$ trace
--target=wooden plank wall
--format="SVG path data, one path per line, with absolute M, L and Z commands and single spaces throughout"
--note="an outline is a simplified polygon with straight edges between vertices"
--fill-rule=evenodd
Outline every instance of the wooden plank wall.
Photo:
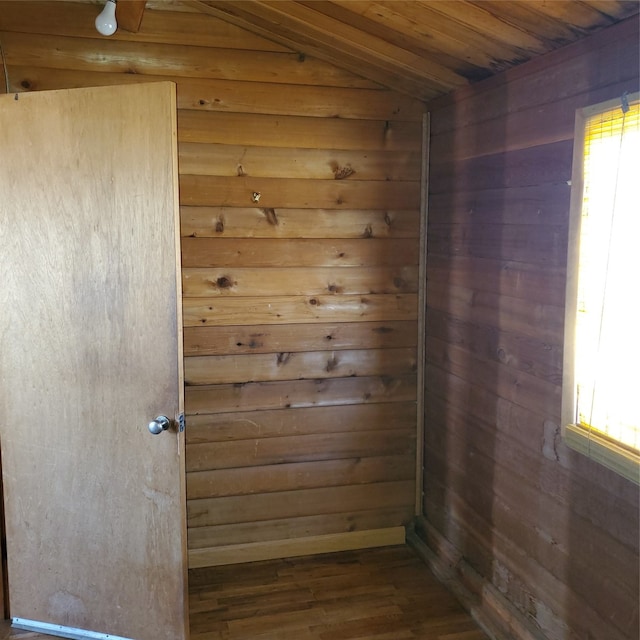
M 421 537 L 443 562 L 455 563 L 455 581 L 477 595 L 473 605 L 506 638 L 638 640 L 639 529 L 639 488 L 563 446 L 560 423 L 566 249 L 575 109 L 638 90 L 638 20 L 634 18 L 582 42 L 427 105 L 432 119 L 427 276 L 427 335 L 424 518 L 419 524 Z
M 111 38 L 101 38 L 92 27 L 97 8 L 79 3 L 0 2 L 0 34 L 11 92 L 170 79 L 177 82 L 184 297 L 189 541 L 192 566 L 402 541 L 402 525 L 412 518 L 415 488 L 417 293 L 422 103 L 390 92 L 347 72 L 276 45 L 209 16 L 187 11 L 146 10 L 139 33 L 118 32 Z

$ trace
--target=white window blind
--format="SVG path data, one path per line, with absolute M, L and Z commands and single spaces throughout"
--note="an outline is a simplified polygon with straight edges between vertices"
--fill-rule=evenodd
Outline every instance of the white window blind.
M 573 384 L 572 397 L 574 405 L 573 426 L 584 431 L 588 438 L 597 437 L 636 454 L 640 452 L 640 128 L 640 103 L 622 98 L 617 105 L 603 109 L 593 108 L 584 112 L 582 187 L 578 236 L 569 240 L 577 243 L 577 254 L 570 249 L 569 255 L 577 256 L 577 282 L 575 300 L 567 300 L 567 304 L 574 304 Z

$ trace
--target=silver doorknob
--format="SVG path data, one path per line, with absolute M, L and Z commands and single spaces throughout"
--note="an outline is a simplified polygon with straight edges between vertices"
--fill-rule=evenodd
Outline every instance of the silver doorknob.
M 157 435 L 161 433 L 169 428 L 171 423 L 169 419 L 163 415 L 158 416 L 148 424 L 148 429 L 151 434 Z

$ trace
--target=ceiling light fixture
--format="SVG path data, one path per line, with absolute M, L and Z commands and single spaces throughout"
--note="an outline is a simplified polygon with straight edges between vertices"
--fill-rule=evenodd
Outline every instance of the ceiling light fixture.
M 117 29 L 116 10 L 116 0 L 107 0 L 103 10 L 97 17 L 95 21 L 95 25 L 97 30 L 101 35 L 110 36 L 114 34 Z

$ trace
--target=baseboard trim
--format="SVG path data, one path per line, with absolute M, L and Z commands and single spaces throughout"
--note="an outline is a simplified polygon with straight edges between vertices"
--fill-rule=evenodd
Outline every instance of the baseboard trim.
M 313 536 L 291 539 L 260 542 L 189 550 L 188 556 L 190 569 L 293 557 L 377 547 L 400 545 L 405 543 L 405 527 L 400 527 Z
M 416 517 L 414 526 L 407 528 L 406 541 L 422 559 L 433 573 L 457 598 L 487 635 L 493 640 L 546 640 L 541 631 L 533 626 L 492 584 L 473 569 L 453 546 L 422 517 Z M 426 532 L 430 545 L 416 533 L 416 526 Z

